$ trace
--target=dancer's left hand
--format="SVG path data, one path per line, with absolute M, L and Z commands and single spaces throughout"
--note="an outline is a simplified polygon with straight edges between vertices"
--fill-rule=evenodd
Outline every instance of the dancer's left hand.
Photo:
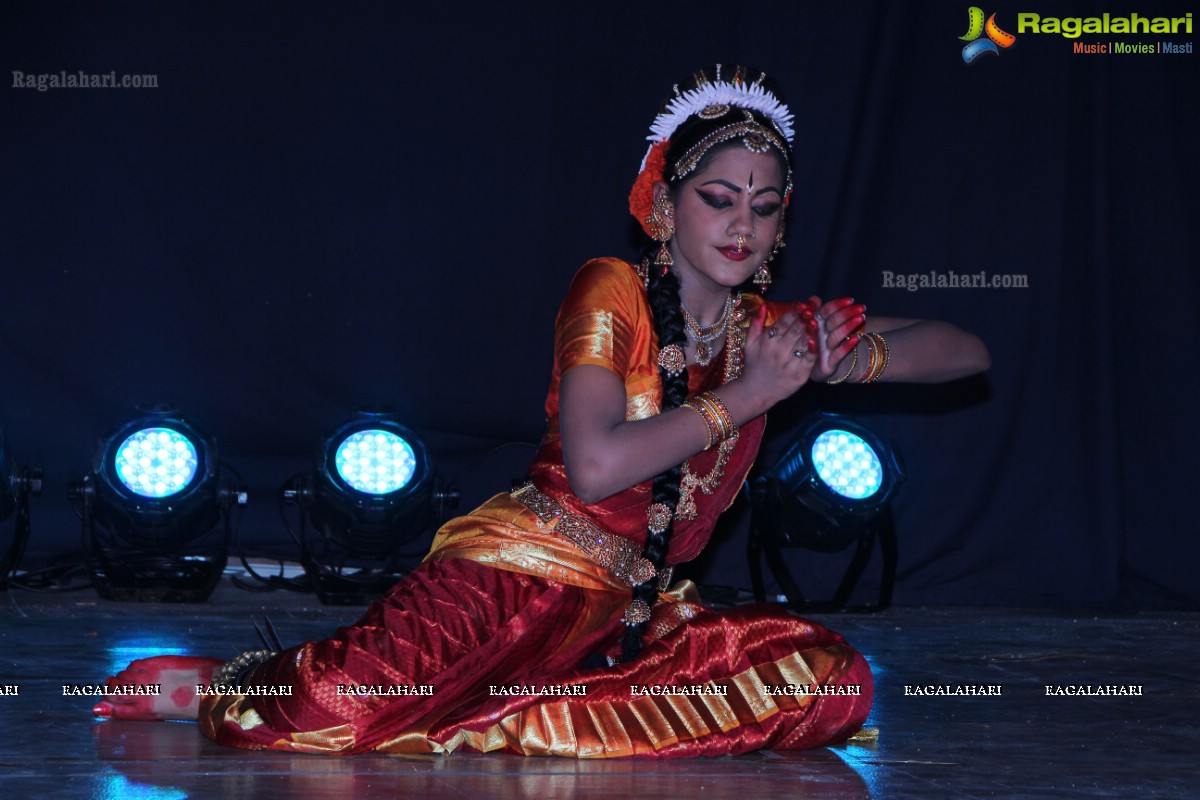
M 818 297 L 814 296 L 797 306 L 806 306 L 813 314 L 817 323 L 816 339 L 818 348 L 818 356 L 810 376 L 812 380 L 825 381 L 844 372 L 843 362 L 850 354 L 860 339 L 861 328 L 865 325 L 865 305 L 855 303 L 854 298 L 844 297 L 824 302 Z

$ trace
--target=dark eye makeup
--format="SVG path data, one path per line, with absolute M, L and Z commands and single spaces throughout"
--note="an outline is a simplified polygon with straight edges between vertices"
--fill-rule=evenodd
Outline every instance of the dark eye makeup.
M 719 195 L 713 194 L 700 190 L 696 190 L 699 197 L 708 205 L 714 208 L 721 209 L 730 207 L 732 203 L 728 198 Z
M 727 197 L 697 189 L 696 192 L 705 204 L 715 209 L 725 209 L 733 206 L 733 201 Z M 772 216 L 780 209 L 781 204 L 776 201 L 751 207 L 754 213 L 758 216 L 763 218 Z

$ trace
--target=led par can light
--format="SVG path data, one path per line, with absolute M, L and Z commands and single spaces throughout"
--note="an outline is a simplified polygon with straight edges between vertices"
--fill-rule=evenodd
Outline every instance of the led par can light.
M 215 439 L 199 430 L 169 404 L 138 406 L 139 415 L 99 439 L 89 475 L 70 487 L 70 495 L 84 526 L 85 551 L 97 590 L 108 599 L 135 600 L 198 601 L 208 597 L 224 568 L 228 544 L 231 508 L 246 504 L 246 491 L 222 476 Z
M 4 437 L 4 431 L 0 427 L 0 523 L 4 522 L 15 510 L 17 502 L 15 487 L 12 482 L 12 476 L 13 466 Z
M 816 415 L 802 430 L 773 468 L 760 479 L 756 491 L 783 521 L 781 528 L 784 542 L 826 552 L 837 552 L 855 539 L 859 530 L 885 507 L 904 478 L 902 466 L 894 449 L 860 423 L 839 415 L 824 413 Z
M 42 491 L 42 470 L 16 463 L 11 455 L 5 438 L 4 429 L 0 426 L 0 591 L 7 590 L 10 579 L 17 571 L 31 532 L 29 497 L 40 495 Z M 4 529 L 12 527 L 9 534 Z M 11 527 L 7 521 L 12 518 Z
M 95 510 L 98 519 L 123 538 L 133 543 L 143 544 L 186 538 L 214 527 L 220 518 L 219 483 L 217 476 L 217 444 L 177 414 L 164 410 L 134 420 L 118 428 L 99 443 L 93 462 L 93 472 L 98 500 Z
M 364 410 L 325 437 L 320 447 L 309 509 L 315 524 L 355 555 L 379 556 L 427 531 L 434 519 L 434 477 L 425 446 L 417 435 L 398 421 L 393 413 L 380 410 Z
M 858 422 L 839 415 L 821 412 L 808 420 L 775 465 L 752 482 L 749 494 L 753 509 L 747 552 L 754 595 L 759 600 L 765 599 L 765 586 L 761 566 L 764 558 L 790 605 L 799 612 L 815 608 L 804 597 L 783 556 L 783 548 L 798 547 L 822 553 L 836 553 L 856 543 L 855 552 L 830 603 L 818 610 L 842 610 L 846 607 L 878 540 L 884 565 L 876 610 L 890 606 L 897 561 L 897 538 L 889 502 L 905 476 L 896 450 Z
M 431 533 L 457 503 L 457 493 L 437 476 L 421 437 L 400 422 L 396 413 L 386 408 L 359 409 L 350 420 L 338 426 L 320 441 L 313 466 L 287 481 L 280 496 L 281 516 L 301 548 L 301 560 L 310 584 L 322 602 L 336 604 L 369 602 L 395 583 L 420 561 L 425 551 L 421 538 Z M 284 507 L 290 504 L 300 505 L 299 526 L 293 526 Z

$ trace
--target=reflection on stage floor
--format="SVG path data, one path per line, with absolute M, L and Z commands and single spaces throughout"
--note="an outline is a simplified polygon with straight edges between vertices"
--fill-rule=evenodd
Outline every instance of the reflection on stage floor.
M 204 605 L 123 604 L 100 600 L 89 592 L 64 595 L 0 594 L 0 687 L 0 715 L 6 732 L 0 747 L 0 787 L 5 797 L 179 800 L 183 798 L 352 798 L 356 797 L 587 798 L 830 798 L 1033 798 L 1104 797 L 1173 798 L 1195 796 L 1200 695 L 1191 670 L 1200 655 L 1200 614 L 1174 613 L 1110 616 L 982 609 L 895 609 L 876 615 L 846 614 L 817 616 L 867 654 L 875 672 L 876 699 L 869 725 L 879 730 L 877 741 L 805 752 L 762 752 L 732 759 L 584 761 L 492 755 L 322 757 L 230 750 L 204 740 L 192 723 L 139 723 L 99 720 L 90 714 L 92 698 L 63 696 L 62 684 L 95 683 L 136 657 L 169 652 L 229 657 L 255 643 L 251 616 L 269 614 L 285 642 L 317 637 L 355 618 L 359 609 L 322 607 L 310 595 L 245 593 L 225 585 Z

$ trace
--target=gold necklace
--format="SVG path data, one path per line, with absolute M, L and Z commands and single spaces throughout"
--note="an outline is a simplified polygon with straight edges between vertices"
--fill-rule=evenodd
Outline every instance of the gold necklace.
M 696 519 L 697 509 L 694 495 L 697 489 L 710 496 L 718 486 L 739 437 L 737 432 L 722 441 L 718 447 L 717 459 L 708 474 L 699 478 L 691 471 L 687 460 L 681 466 L 680 497 L 676 512 L 678 518 L 687 520 Z M 726 353 L 722 384 L 727 384 L 741 375 L 744 363 L 745 329 L 742 324 L 747 318 L 746 310 L 740 308 L 741 296 L 727 304 L 725 317 Z
M 680 307 L 685 321 L 685 335 L 694 344 L 697 361 L 701 366 L 707 366 L 711 361 L 714 351 L 710 345 L 719 338 L 725 332 L 725 328 L 734 304 L 733 295 L 728 295 L 723 310 L 720 316 L 711 326 L 701 327 L 693 316 L 682 303 Z

